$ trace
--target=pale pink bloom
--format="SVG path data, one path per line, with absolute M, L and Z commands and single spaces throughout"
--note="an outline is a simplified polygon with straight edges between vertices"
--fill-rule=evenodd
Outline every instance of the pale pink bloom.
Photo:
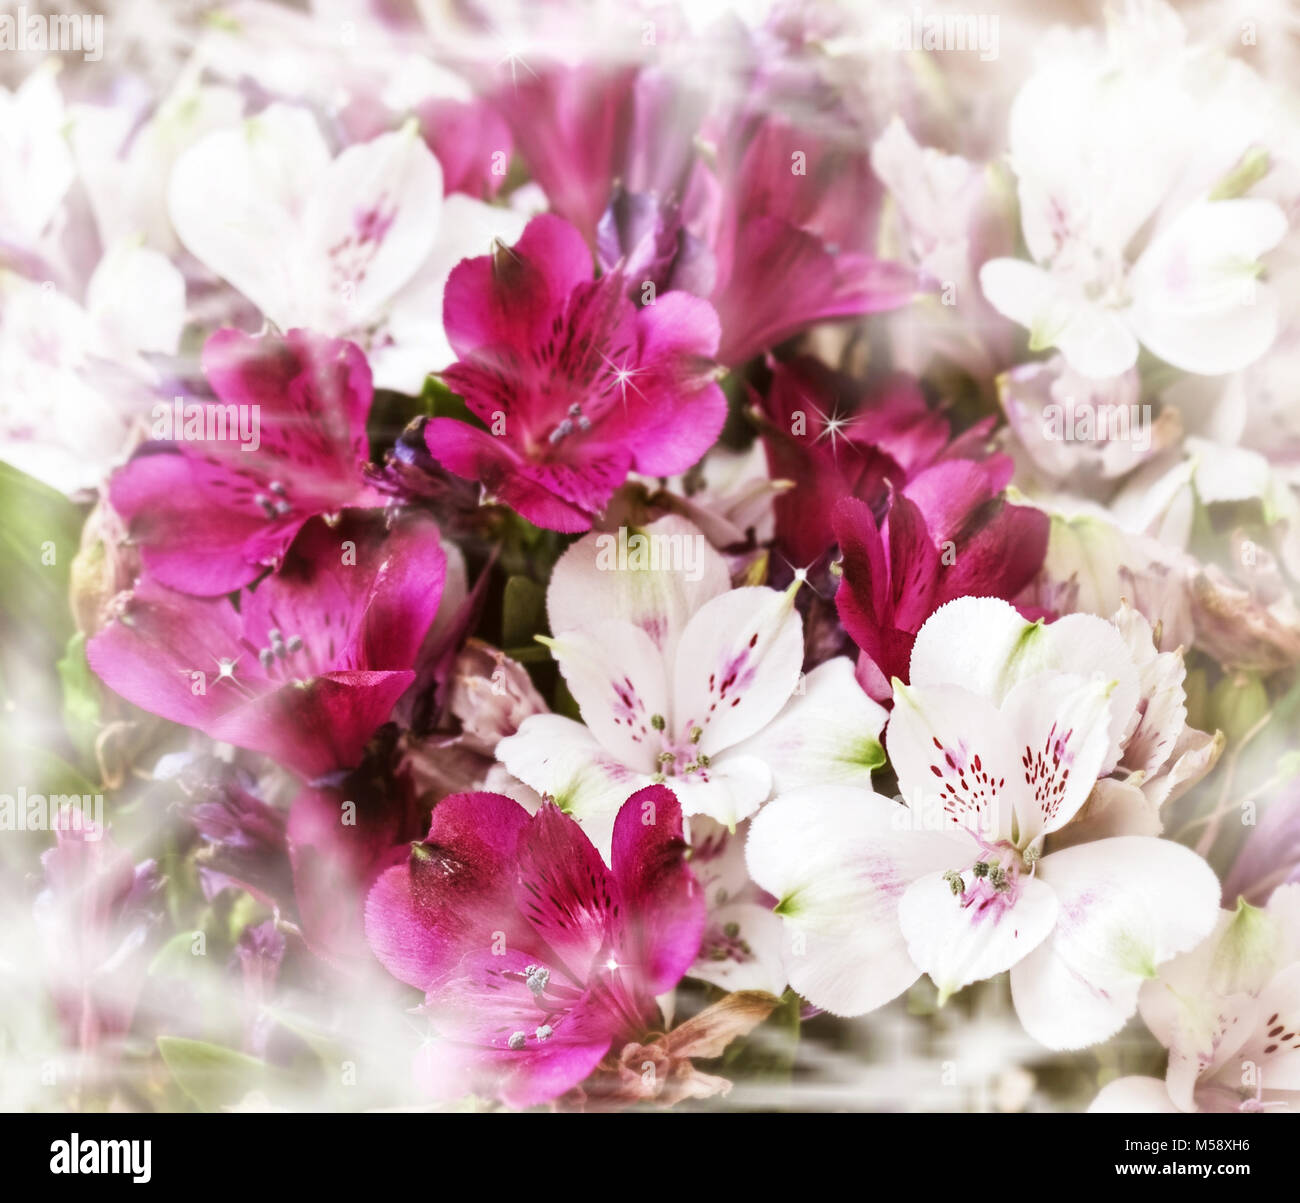
M 1139 1005 L 1143 1020 L 1170 1055 L 1165 1080 L 1127 1076 L 1107 1084 L 1093 1102 L 1091 1112 L 1222 1112 L 1293 1111 L 1300 1107 L 1300 884 L 1278 887 L 1263 909 L 1240 902 L 1234 911 L 1221 911 L 1213 932 L 1202 944 L 1161 966 L 1158 977 L 1142 986 Z
M 1049 626 L 1025 621 L 1011 605 L 995 599 L 961 598 L 941 608 L 921 629 L 912 652 L 909 686 L 898 682 L 886 740 L 905 806 L 857 788 L 801 790 L 772 802 L 753 822 L 746 856 L 754 882 L 775 896 L 786 925 L 786 962 L 792 984 L 813 1004 L 845 1016 L 870 1011 L 929 973 L 943 999 L 970 983 L 1009 970 L 1016 1011 L 1029 1034 L 1052 1048 L 1079 1048 L 1108 1038 L 1133 1014 L 1141 984 L 1166 960 L 1201 940 L 1213 924 L 1219 884 L 1203 860 L 1172 841 L 1126 834 L 1064 846 L 1071 824 L 1102 778 L 1115 773 L 1127 751 L 1165 744 L 1165 727 L 1179 726 L 1172 715 L 1133 745 L 1154 692 L 1115 625 L 1090 616 L 1071 615 Z

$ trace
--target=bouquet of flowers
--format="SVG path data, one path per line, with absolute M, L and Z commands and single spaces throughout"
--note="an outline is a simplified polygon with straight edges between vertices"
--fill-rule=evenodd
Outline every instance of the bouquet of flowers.
M 80 12 L 34 4 L 0 19 L 0 547 L 5 638 L 0 666 L 0 1106 L 22 1110 L 625 1110 L 1248 1111 L 1300 1109 L 1300 123 L 1300 29 L 1281 6 L 1001 3 L 997 12 L 868 3 L 483 0 L 118 3 Z

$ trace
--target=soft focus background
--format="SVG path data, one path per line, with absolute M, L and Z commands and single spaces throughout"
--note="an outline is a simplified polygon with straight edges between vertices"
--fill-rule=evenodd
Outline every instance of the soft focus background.
M 1188 723 L 1228 739 L 1219 767 L 1165 816 L 1167 832 L 1198 848 L 1249 897 L 1300 874 L 1296 482 L 1300 458 L 1294 232 L 1269 271 L 1281 295 L 1282 334 L 1251 371 L 1167 380 L 1144 358 L 1122 395 L 1180 415 L 1137 462 L 1096 447 L 1064 463 L 1017 421 L 1050 385 L 1023 365 L 1065 371 L 979 296 L 978 264 L 998 254 L 1025 257 L 1009 143 L 1012 102 L 1042 62 L 1067 62 L 1106 41 L 1106 11 L 1095 3 L 819 4 L 384 0 L 290 4 L 134 0 L 113 5 L 21 5 L 22 15 L 91 17 L 95 46 L 62 51 L 0 47 L 0 794 L 99 797 L 108 837 L 55 844 L 49 830 L 0 829 L 0 1106 L 8 1109 L 401 1108 L 425 1105 L 410 1083 L 410 1060 L 424 1034 L 405 993 L 372 961 L 341 966 L 315 954 L 282 899 L 295 893 L 284 845 L 290 783 L 252 757 L 142 713 L 100 686 L 83 653 L 106 600 L 131 581 L 132 553 L 98 498 L 107 475 L 147 433 L 152 401 L 195 370 L 202 338 L 219 324 L 258 329 L 257 313 L 181 245 L 165 203 L 172 164 L 199 137 L 283 98 L 307 106 L 337 147 L 416 117 L 436 154 L 441 107 L 484 100 L 507 149 L 505 174 L 474 185 L 481 197 L 528 215 L 576 190 L 602 149 L 564 136 L 592 128 L 610 77 L 651 67 L 680 85 L 681 112 L 665 117 L 680 153 L 710 155 L 705 117 L 757 96 L 776 116 L 838 149 L 845 205 L 873 226 L 879 251 L 929 275 L 936 294 L 894 313 L 813 328 L 798 348 L 861 379 L 885 369 L 912 371 L 958 425 L 1005 415 L 1000 442 L 1017 459 L 1016 489 L 1054 515 L 1042 600 L 1107 614 L 1138 590 L 1157 591 L 1167 650 L 1188 649 Z M 1164 1073 L 1164 1053 L 1138 1019 L 1099 1048 L 1054 1055 L 1022 1034 L 1003 979 L 976 984 L 940 1008 L 925 978 L 897 1001 L 858 1021 L 809 1013 L 792 997 L 719 1067 L 736 1085 L 707 1107 L 927 1111 L 1081 1110 L 1116 1075 Z M 1251 146 L 1267 145 L 1273 169 L 1262 188 L 1295 220 L 1300 178 L 1300 14 L 1285 0 L 1109 8 L 1114 39 L 1134 20 L 1133 54 L 1176 59 L 1186 77 L 1223 90 L 1223 125 L 1177 133 L 1241 146 L 1219 159 L 1230 170 Z M 447 535 L 462 546 L 461 589 L 490 563 L 493 585 L 554 557 L 555 536 L 487 528 L 471 516 Z M 428 806 L 462 778 L 456 755 L 436 742 L 392 752 L 418 805 Z M 381 462 L 414 416 L 435 411 L 433 386 L 419 397 L 383 390 L 370 417 L 371 453 Z M 966 50 L 899 43 L 942 16 L 973 17 L 984 41 Z M 531 642 L 527 619 L 492 602 L 478 616 L 476 634 L 507 649 Z M 1159 154 L 1165 132 L 1136 143 L 1112 187 L 1125 190 Z M 118 275 L 103 268 L 124 247 L 154 251 L 179 274 L 138 259 Z M 238 789 L 251 783 L 270 808 L 253 820 L 239 812 Z M 670 170 L 654 144 L 650 161 L 618 168 L 645 179 Z M 751 449 L 755 431 L 727 429 L 732 448 Z M 738 413 L 746 382 L 738 372 L 725 387 Z M 438 739 L 454 740 L 458 720 L 444 708 Z

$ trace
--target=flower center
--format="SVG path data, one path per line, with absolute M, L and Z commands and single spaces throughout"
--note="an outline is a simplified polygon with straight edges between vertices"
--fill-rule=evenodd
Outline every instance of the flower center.
M 1022 874 L 1031 874 L 1038 855 L 1031 849 L 1023 852 L 1008 841 L 989 842 L 976 837 L 979 850 L 976 858 L 964 868 L 949 870 L 943 875 L 962 908 L 974 907 L 979 915 L 991 910 L 997 914 L 1014 906 L 1019 896 Z
M 656 757 L 658 770 L 654 779 L 656 784 L 661 784 L 671 777 L 683 777 L 698 773 L 707 781 L 706 771 L 710 764 L 709 756 L 700 751 L 698 746 L 703 734 L 703 728 L 693 724 L 683 735 L 673 736 L 667 730 L 667 721 L 662 714 L 653 714 L 650 720 L 651 726 L 659 735 L 660 749 Z

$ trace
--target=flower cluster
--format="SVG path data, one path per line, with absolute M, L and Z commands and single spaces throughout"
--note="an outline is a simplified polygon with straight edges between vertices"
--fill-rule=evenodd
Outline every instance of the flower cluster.
M 53 1065 L 40 1109 L 454 1108 L 817 1107 L 817 1077 L 850 1064 L 861 1108 L 1008 1108 L 1240 1112 L 1300 1108 L 1300 406 L 1293 394 L 1300 325 L 1288 311 L 1300 255 L 1294 52 L 1280 27 L 1244 44 L 1152 0 L 1081 28 L 1031 3 L 1009 3 L 989 43 L 946 45 L 955 17 L 905 47 L 875 6 L 812 0 L 705 16 L 694 4 L 307 5 L 245 0 L 218 17 L 176 5 L 148 33 L 111 2 L 94 57 L 48 39 L 0 64 L 0 542 L 5 620 L 0 987 L 31 1005 L 0 1025 L 0 1101 L 34 1106 L 9 1058 Z M 999 1066 L 935 1099 L 889 1056 L 971 1055 L 993 1030 Z

